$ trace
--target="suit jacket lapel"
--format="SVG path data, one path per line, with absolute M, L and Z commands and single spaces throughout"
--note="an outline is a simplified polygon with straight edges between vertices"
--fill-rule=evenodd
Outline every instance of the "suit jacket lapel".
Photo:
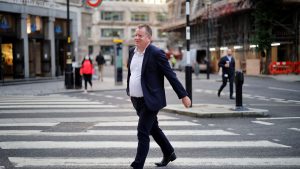
M 150 43 L 149 45 L 146 49 L 144 55 L 142 67 L 142 71 L 141 74 L 143 74 L 145 70 L 146 66 L 146 62 L 147 63 L 150 56 L 148 55 L 150 55 L 149 50 L 151 49 L 148 49 L 152 46 L 151 45 Z

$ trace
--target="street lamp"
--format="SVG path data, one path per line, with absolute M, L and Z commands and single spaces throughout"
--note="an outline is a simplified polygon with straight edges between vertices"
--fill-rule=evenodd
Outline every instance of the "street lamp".
M 72 62 L 71 53 L 71 46 L 70 29 L 70 17 L 69 4 L 69 0 L 67 0 L 67 56 L 66 60 L 65 75 L 65 88 L 68 89 L 72 89 L 74 84 L 73 79 Z
M 190 25 L 189 21 L 190 9 L 190 0 L 186 0 L 186 51 L 187 63 L 185 68 L 186 84 L 186 89 L 189 96 L 192 102 L 192 69 L 191 65 L 190 48 Z M 192 103 L 191 106 L 192 108 Z

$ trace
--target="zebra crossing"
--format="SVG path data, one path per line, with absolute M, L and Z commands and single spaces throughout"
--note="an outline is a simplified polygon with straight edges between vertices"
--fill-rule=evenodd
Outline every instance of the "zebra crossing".
M 42 168 L 53 169 L 74 168 L 87 169 L 96 168 L 115 169 L 128 168 L 134 157 L 137 145 L 136 135 L 137 117 L 134 111 L 131 107 L 126 108 L 113 105 L 106 105 L 101 102 L 96 102 L 85 99 L 72 97 L 64 95 L 49 95 L 45 96 L 10 96 L 0 97 L 0 169 L 31 169 Z M 288 168 L 293 167 L 297 168 L 300 167 L 300 157 L 288 157 L 283 154 L 267 156 L 254 156 L 246 153 L 255 150 L 258 152 L 271 149 L 287 151 L 294 148 L 292 146 L 265 139 L 249 139 L 249 135 L 245 138 L 234 130 L 218 128 L 213 124 L 210 124 L 206 127 L 198 122 L 184 120 L 179 117 L 161 113 L 158 117 L 161 126 L 173 145 L 179 158 L 174 162 L 170 163 L 168 166 L 174 169 L 191 168 L 196 169 L 205 167 L 220 168 L 227 168 L 248 166 L 253 168 L 272 167 Z M 158 145 L 151 141 L 149 154 L 144 168 L 155 168 L 154 163 L 161 160 L 161 155 Z M 226 153 L 222 155 L 216 155 L 215 151 L 229 150 L 234 151 L 232 156 Z M 235 150 L 242 152 L 246 155 L 240 157 L 234 154 Z M 204 150 L 207 154 L 201 155 Z

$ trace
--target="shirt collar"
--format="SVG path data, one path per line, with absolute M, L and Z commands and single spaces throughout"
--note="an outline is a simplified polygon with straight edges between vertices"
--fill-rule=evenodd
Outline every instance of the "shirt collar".
M 144 55 L 145 51 L 150 44 L 150 41 L 147 46 L 145 48 L 143 52 L 141 53 L 137 51 L 137 47 L 135 47 L 134 52 L 134 53 L 138 53 Z

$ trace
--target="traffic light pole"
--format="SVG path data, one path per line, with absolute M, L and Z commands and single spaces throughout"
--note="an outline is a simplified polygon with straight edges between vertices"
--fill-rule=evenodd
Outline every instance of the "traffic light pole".
M 192 69 L 191 65 L 190 48 L 190 25 L 189 21 L 190 9 L 190 0 L 186 0 L 186 51 L 187 63 L 185 68 L 186 84 L 186 89 L 189 96 L 192 102 Z M 191 106 L 192 108 L 192 103 Z
M 65 75 L 65 87 L 66 89 L 70 89 L 74 88 L 73 77 L 72 65 L 71 50 L 71 46 L 70 29 L 70 19 L 69 2 L 71 0 L 67 0 L 67 56 L 66 60 Z

